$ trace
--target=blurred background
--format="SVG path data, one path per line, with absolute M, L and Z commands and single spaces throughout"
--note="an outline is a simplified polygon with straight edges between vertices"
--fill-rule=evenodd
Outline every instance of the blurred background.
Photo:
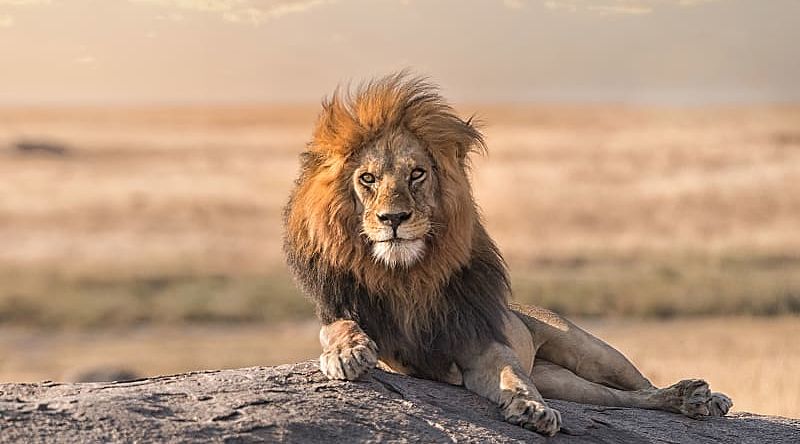
M 483 0 L 337 0 L 0 0 L 0 382 L 54 380 L 110 380 L 211 368 L 277 364 L 311 358 L 319 354 L 313 308 L 296 289 L 283 264 L 281 214 L 322 97 L 339 84 L 344 86 L 407 67 L 431 77 L 465 117 L 475 112 L 483 123 L 491 154 L 475 161 L 473 184 L 488 227 L 509 262 L 516 300 L 546 306 L 570 317 L 626 353 L 657 385 L 700 376 L 733 397 L 736 409 L 800 418 L 800 135 L 800 3 L 793 0 Z

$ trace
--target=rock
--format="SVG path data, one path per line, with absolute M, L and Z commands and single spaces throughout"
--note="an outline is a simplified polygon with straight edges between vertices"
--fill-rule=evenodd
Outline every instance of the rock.
M 665 412 L 586 405 L 553 400 L 549 404 L 561 411 L 564 425 L 561 433 L 550 439 L 502 421 L 497 407 L 462 388 L 374 370 L 359 382 L 328 381 L 319 371 L 315 361 L 290 365 L 198 372 L 113 383 L 74 383 L 0 384 L 0 441 L 34 443 L 71 442 L 272 442 L 277 441 L 311 443 L 396 442 L 497 442 L 642 443 L 655 442 L 678 443 L 800 443 L 800 420 L 741 413 L 698 421 Z

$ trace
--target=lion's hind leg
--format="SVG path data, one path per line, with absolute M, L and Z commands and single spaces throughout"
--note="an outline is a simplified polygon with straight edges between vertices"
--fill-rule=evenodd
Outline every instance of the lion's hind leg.
M 533 379 L 546 397 L 598 404 L 659 409 L 683 413 L 689 416 L 724 416 L 732 406 L 730 398 L 720 393 L 708 393 L 707 383 L 699 380 L 685 380 L 663 389 L 658 389 L 621 353 L 606 343 L 553 312 L 542 308 L 515 305 L 511 308 L 531 331 L 536 352 Z M 706 407 L 694 407 L 698 399 L 705 399 Z
M 683 380 L 669 387 L 661 389 L 651 388 L 630 391 L 620 390 L 586 380 L 567 369 L 544 360 L 538 359 L 534 363 L 533 377 L 540 392 L 544 397 L 607 406 L 632 407 L 670 411 L 694 418 L 712 415 L 713 398 L 706 382 L 698 379 Z
M 622 390 L 640 390 L 654 387 L 624 355 L 603 341 L 580 328 L 552 311 L 541 308 L 514 304 L 511 308 L 530 330 L 537 348 L 536 356 L 565 368 L 586 380 Z

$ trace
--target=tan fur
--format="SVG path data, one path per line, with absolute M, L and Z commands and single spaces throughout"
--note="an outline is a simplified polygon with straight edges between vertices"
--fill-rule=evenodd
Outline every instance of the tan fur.
M 379 357 L 383 367 L 401 373 L 416 375 L 422 369 L 435 369 L 430 378 L 461 385 L 499 404 L 505 420 L 550 436 L 561 428 L 560 414 L 547 406 L 542 396 L 599 404 L 660 409 L 695 417 L 726 414 L 732 403 L 725 395 L 711 393 L 703 380 L 686 380 L 664 389 L 655 388 L 621 353 L 548 309 L 505 304 L 507 291 L 504 267 L 479 219 L 467 175 L 468 153 L 485 149 L 482 136 L 473 126 L 459 118 L 429 84 L 401 73 L 365 85 L 354 98 L 339 91 L 324 105 L 305 159 L 304 170 L 286 213 L 287 254 L 322 309 L 320 369 L 331 378 L 353 380 L 371 369 Z M 430 344 L 409 342 L 421 338 L 437 340 L 453 331 L 474 333 L 467 347 L 451 339 L 447 344 L 459 350 L 437 350 L 449 360 L 433 366 L 418 356 Z M 486 267 L 466 290 L 461 287 L 444 291 L 459 272 L 477 263 Z M 404 248 L 424 242 L 424 250 L 414 250 L 411 259 L 393 262 L 389 245 L 374 246 L 389 239 Z M 473 304 L 485 311 L 470 321 L 487 321 L 483 331 L 453 321 L 474 315 Z M 409 216 L 390 230 L 381 215 L 400 212 Z M 472 297 L 468 306 L 449 306 L 447 297 Z M 365 306 L 385 308 L 386 313 L 357 311 Z M 397 330 L 389 331 L 374 319 L 387 319 Z M 475 295 L 474 286 L 489 282 L 492 286 Z M 426 178 L 414 181 L 414 170 L 426 171 Z M 329 301 L 325 288 L 331 288 L 335 297 Z M 356 298 L 343 292 L 365 292 Z M 416 351 L 404 355 L 403 345 Z M 358 301 L 358 307 L 349 306 L 350 299 Z

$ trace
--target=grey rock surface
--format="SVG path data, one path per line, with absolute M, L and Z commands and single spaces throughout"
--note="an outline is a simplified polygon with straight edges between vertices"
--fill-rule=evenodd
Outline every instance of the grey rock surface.
M 0 384 L 0 442 L 48 443 L 135 442 L 296 442 L 303 443 L 406 442 L 494 442 L 609 443 L 800 443 L 800 420 L 740 413 L 723 418 L 693 420 L 665 412 L 593 406 L 553 400 L 549 404 L 561 411 L 564 422 L 563 431 L 551 439 L 503 422 L 496 406 L 462 388 L 374 370 L 358 382 L 329 381 L 319 372 L 315 361 L 289 365 L 198 372 L 113 383 L 74 383 Z

